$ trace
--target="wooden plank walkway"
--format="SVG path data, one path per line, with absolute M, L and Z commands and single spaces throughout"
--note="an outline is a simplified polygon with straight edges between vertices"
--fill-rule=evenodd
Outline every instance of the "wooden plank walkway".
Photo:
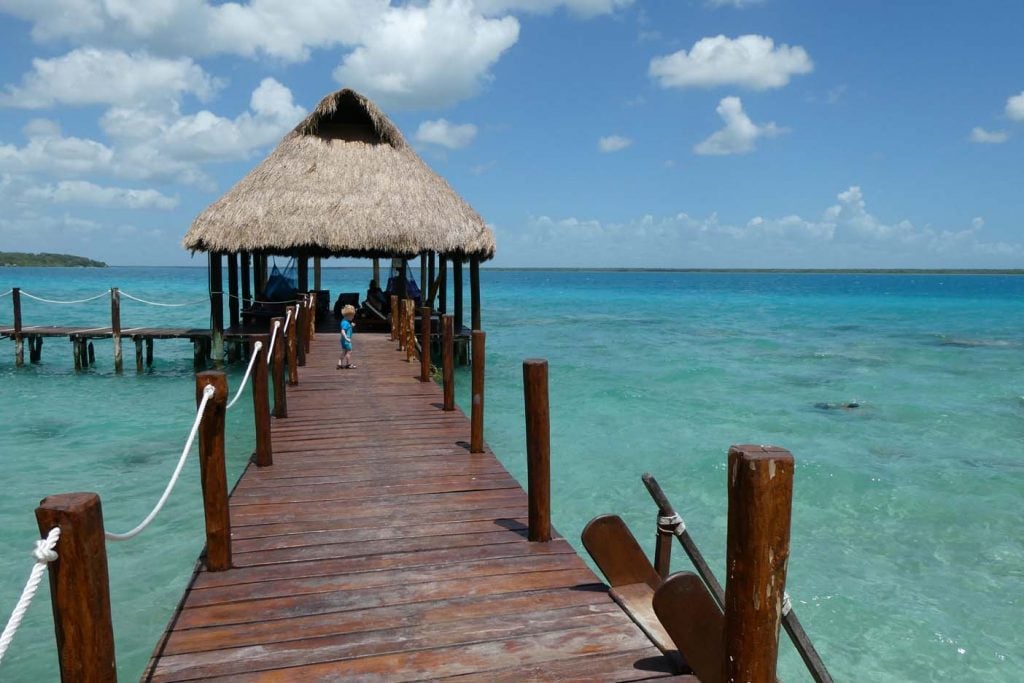
M 440 386 L 417 381 L 418 365 L 405 363 L 384 334 L 357 337 L 356 370 L 336 370 L 337 335 L 320 334 L 300 375 L 300 386 L 288 388 L 289 417 L 273 423 L 274 466 L 260 469 L 250 465 L 231 494 L 234 569 L 213 574 L 200 567 L 156 651 L 142 680 L 345 681 L 397 681 L 452 678 L 469 681 L 574 680 L 641 680 L 671 676 L 668 662 L 612 600 L 601 583 L 564 539 L 532 544 L 525 539 L 527 495 L 490 452 L 469 454 L 469 423 L 462 411 L 443 412 Z

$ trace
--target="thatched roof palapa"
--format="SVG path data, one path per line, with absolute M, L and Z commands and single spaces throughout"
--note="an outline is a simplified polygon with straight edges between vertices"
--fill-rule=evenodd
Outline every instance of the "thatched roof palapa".
M 492 258 L 495 248 L 494 236 L 481 217 L 411 149 L 398 129 L 369 99 L 347 88 L 325 97 L 311 114 L 286 135 L 274 151 L 223 196 L 196 217 L 182 244 L 189 250 L 222 253 L 248 251 L 275 254 L 305 254 L 322 256 L 411 257 L 427 249 L 458 258 Z

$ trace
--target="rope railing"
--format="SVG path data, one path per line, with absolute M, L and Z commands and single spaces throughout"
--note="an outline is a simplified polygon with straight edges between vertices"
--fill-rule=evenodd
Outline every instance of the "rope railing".
M 234 406 L 241 396 L 244 389 L 250 378 L 251 373 L 259 352 L 263 346 L 261 341 L 257 341 L 254 345 L 253 351 L 245 374 L 234 398 L 227 404 L 226 409 L 229 410 Z
M 37 540 L 33 555 L 35 563 L 20 597 L 0 637 L 0 663 L 8 649 L 37 591 L 43 575 L 49 563 L 57 560 L 57 555 L 54 549 L 60 536 L 60 527 L 53 527 L 45 539 Z
M 189 306 L 193 306 L 207 301 L 207 297 L 193 301 L 178 303 L 166 303 L 151 301 L 135 296 L 123 291 L 120 291 L 120 295 L 124 297 L 147 305 L 172 308 Z
M 279 322 L 275 320 L 274 328 L 272 332 L 271 339 L 269 344 L 266 362 L 268 366 L 272 363 L 273 352 L 279 330 L 281 326 Z
M 13 289 L 8 290 L 8 291 L 1 294 L 0 293 L 0 298 L 2 298 L 13 294 Z
M 204 415 L 207 404 L 214 394 L 214 387 L 209 385 L 204 388 L 201 401 L 197 409 L 195 420 L 176 467 L 163 493 L 157 503 L 147 517 L 134 528 L 124 533 L 105 532 L 105 536 L 108 541 L 126 541 L 136 536 L 144 530 L 159 513 L 169 497 L 171 492 L 176 484 L 186 460 L 191 450 Z
M 241 301 L 247 301 L 256 304 L 270 305 L 283 304 L 290 304 L 301 303 L 305 300 L 303 298 L 283 300 L 260 300 L 252 297 L 246 298 L 239 295 L 231 294 L 229 293 L 227 297 Z
M 31 299 L 45 303 L 67 305 L 86 303 L 109 295 L 111 290 L 109 288 L 103 292 L 94 296 L 77 300 L 57 300 L 49 299 L 37 296 L 22 290 L 21 295 Z

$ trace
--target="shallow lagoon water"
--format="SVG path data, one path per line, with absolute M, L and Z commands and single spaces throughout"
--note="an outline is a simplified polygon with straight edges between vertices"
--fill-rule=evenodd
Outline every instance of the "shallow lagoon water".
M 576 547 L 581 526 L 599 512 L 623 514 L 648 550 L 652 549 L 655 511 L 639 479 L 642 471 L 653 471 L 685 517 L 690 530 L 721 577 L 725 536 L 725 455 L 730 443 L 772 443 L 792 450 L 797 462 L 788 591 L 803 622 L 837 679 L 1008 681 L 1024 680 L 1024 638 L 1019 629 L 1024 581 L 1024 543 L 1017 518 L 1024 502 L 1024 389 L 1022 381 L 1024 278 L 1010 276 L 532 272 L 483 270 L 484 326 L 488 332 L 487 440 L 515 477 L 525 480 L 521 360 L 541 356 L 550 361 L 552 422 L 553 523 Z M 0 420 L 5 427 L 0 459 L 5 484 L 0 503 L 0 619 L 8 615 L 30 567 L 29 551 L 37 534 L 32 509 L 45 494 L 89 489 L 101 493 L 108 528 L 124 531 L 146 514 L 166 482 L 195 413 L 190 344 L 156 341 L 156 365 L 145 375 L 113 375 L 110 342 L 96 342 L 96 368 L 75 375 L 68 342 L 47 339 L 41 366 L 14 369 L 12 343 L 0 343 Z M 155 525 L 135 541 L 109 545 L 113 611 L 120 675 L 127 681 L 139 675 L 187 580 L 201 546 L 203 520 L 194 460 Z M 206 292 L 205 268 L 114 268 L 102 270 L 0 269 L 0 293 L 13 286 L 56 300 L 89 297 L 113 285 L 145 299 L 170 302 L 200 300 Z M 0 680 L 54 680 L 52 621 L 44 589 L 0 670 Z M 103 299 L 74 307 L 25 301 L 25 324 L 106 324 L 109 307 Z M 122 303 L 123 325 L 204 325 L 206 308 L 159 309 L 128 301 Z M 237 478 L 252 447 L 251 409 L 244 400 L 229 415 L 229 478 Z M 324 284 L 333 291 L 362 291 L 367 270 L 325 269 Z M 785 649 L 780 667 L 786 680 L 808 680 L 795 654 Z M 816 403 L 858 402 L 855 410 L 822 410 Z M 467 406 L 468 376 L 460 372 L 459 402 Z M 0 300 L 0 324 L 9 322 L 9 298 Z M 677 547 L 676 569 L 689 568 Z M 228 382 L 238 383 L 242 368 L 234 367 Z

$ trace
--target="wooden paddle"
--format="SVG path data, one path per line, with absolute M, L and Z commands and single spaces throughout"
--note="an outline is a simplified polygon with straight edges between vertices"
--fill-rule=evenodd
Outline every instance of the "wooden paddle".
M 724 679 L 724 619 L 723 612 L 707 589 L 701 578 L 692 572 L 681 572 L 668 577 L 655 592 L 653 599 L 654 612 L 682 656 L 701 683 L 721 683 Z

